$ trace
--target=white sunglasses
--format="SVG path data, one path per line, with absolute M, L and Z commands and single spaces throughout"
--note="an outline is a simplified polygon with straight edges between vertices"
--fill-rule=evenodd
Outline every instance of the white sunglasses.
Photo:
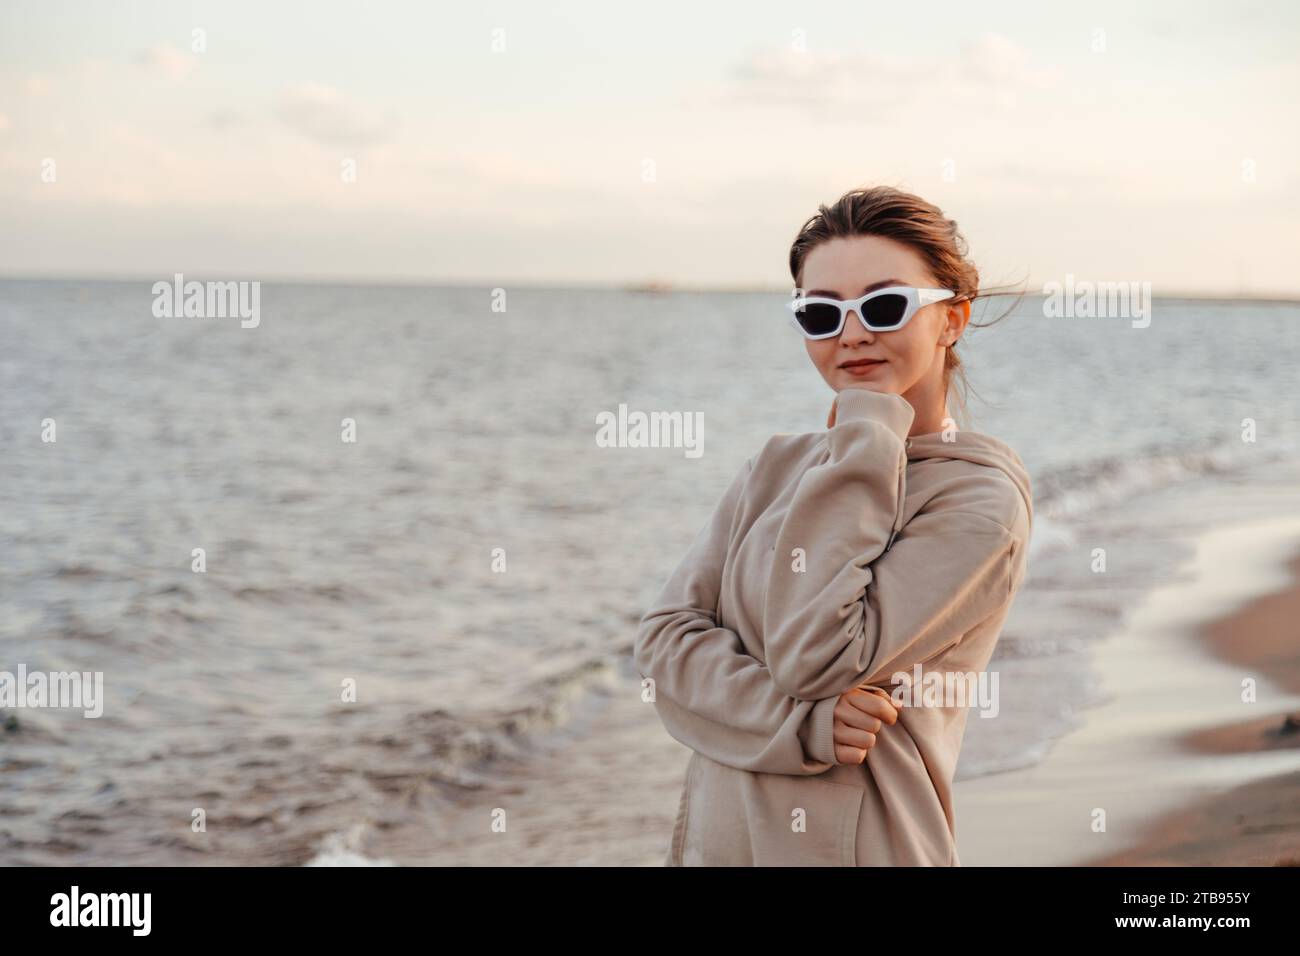
M 854 300 L 843 300 L 826 297 L 799 297 L 786 304 L 794 325 L 807 339 L 817 340 L 841 335 L 850 310 L 855 311 L 865 329 L 875 332 L 891 331 L 901 328 L 923 307 L 956 296 L 953 291 L 941 289 L 921 289 L 903 286 L 895 286 L 876 290 Z

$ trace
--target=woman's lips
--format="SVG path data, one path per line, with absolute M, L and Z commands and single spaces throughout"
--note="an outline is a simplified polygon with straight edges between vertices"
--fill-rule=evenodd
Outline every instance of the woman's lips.
M 869 375 L 876 369 L 886 364 L 886 360 L 873 360 L 869 361 L 859 361 L 852 364 L 847 363 L 841 366 L 844 371 L 851 375 L 858 377 Z

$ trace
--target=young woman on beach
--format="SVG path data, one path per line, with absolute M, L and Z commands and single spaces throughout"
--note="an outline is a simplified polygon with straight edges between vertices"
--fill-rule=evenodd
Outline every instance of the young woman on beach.
M 797 296 L 789 305 L 812 362 L 835 394 L 824 431 L 774 435 L 740 470 L 638 628 L 634 654 L 638 672 L 653 681 L 655 707 L 669 734 L 692 749 L 667 865 L 957 865 L 952 779 L 971 702 L 946 695 L 909 695 L 907 680 L 957 677 L 970 687 L 987 663 L 1025 571 L 1032 516 L 1030 482 L 1018 454 L 998 439 L 956 427 L 947 404 L 961 362 L 954 349 L 967 326 L 980 281 L 954 221 L 919 197 L 887 187 L 853 190 L 806 221 L 789 252 Z

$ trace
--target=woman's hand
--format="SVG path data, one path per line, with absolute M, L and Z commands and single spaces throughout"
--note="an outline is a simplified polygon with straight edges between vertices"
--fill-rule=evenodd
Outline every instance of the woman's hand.
M 843 391 L 837 392 L 834 399 L 828 416 L 827 425 L 827 429 L 833 428 L 836 421 L 836 415 L 838 400 Z M 852 385 L 846 386 L 846 390 L 850 388 L 856 388 L 871 391 L 882 391 L 882 389 L 876 388 L 869 383 L 863 383 L 860 385 Z
M 893 725 L 897 721 L 898 711 L 889 695 L 884 690 L 873 687 L 858 687 L 841 694 L 834 709 L 833 734 L 835 756 L 839 764 L 862 764 L 866 759 L 868 751 L 875 746 L 876 736 L 885 724 Z

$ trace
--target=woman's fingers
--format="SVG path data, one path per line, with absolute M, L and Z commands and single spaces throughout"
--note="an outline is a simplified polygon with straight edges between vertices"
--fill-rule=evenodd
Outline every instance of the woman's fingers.
M 843 744 L 839 742 L 839 735 L 837 732 L 835 751 L 837 762 L 841 764 L 859 764 L 865 761 L 870 749 L 874 748 L 876 739 L 874 734 L 866 734 L 861 737 L 854 736 L 854 743 Z M 860 732 L 848 731 L 856 735 Z
M 875 747 L 878 735 L 884 726 L 896 723 L 898 714 L 895 706 L 887 693 L 876 687 L 858 687 L 842 694 L 834 707 L 833 738 L 837 762 L 843 764 L 861 764 L 866 760 L 868 752 Z
M 884 692 L 874 688 L 856 688 L 840 696 L 840 705 L 847 704 L 853 708 L 891 725 L 897 722 L 898 711 L 892 700 Z
M 857 706 L 842 695 L 834 710 L 834 719 L 837 724 L 874 734 L 880 732 L 884 723 L 881 717 Z
M 877 739 L 878 732 L 873 732 L 860 729 L 851 725 L 841 724 L 834 736 L 836 744 L 864 750 L 868 750 L 875 746 Z

